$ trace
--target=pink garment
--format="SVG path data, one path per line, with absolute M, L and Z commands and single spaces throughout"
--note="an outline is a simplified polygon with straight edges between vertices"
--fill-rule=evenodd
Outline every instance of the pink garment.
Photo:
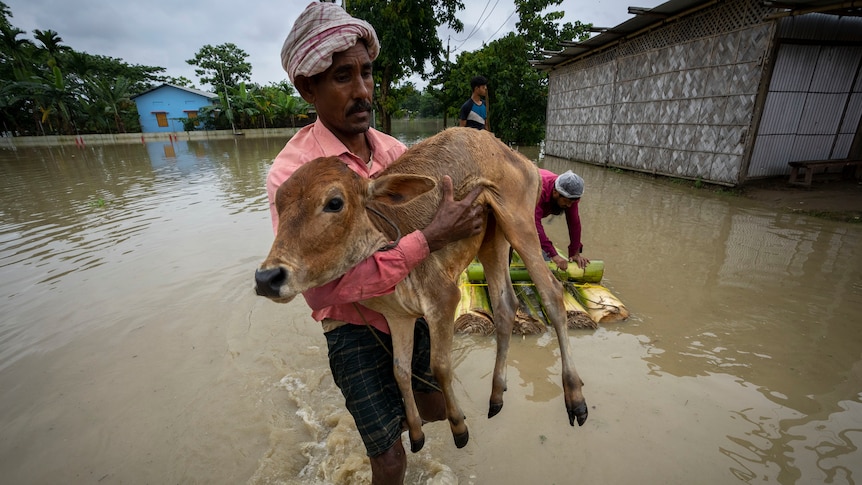
M 328 318 L 359 325 L 367 323 L 384 332 L 389 333 L 388 323 L 381 314 L 353 303 L 369 298 L 391 293 L 397 284 L 430 253 L 424 235 L 418 230 L 402 237 L 397 247 L 388 251 L 379 251 L 337 279 L 320 287 L 308 290 L 302 294 L 312 310 L 312 317 L 318 321 Z M 274 232 L 277 232 L 278 218 L 274 200 L 277 189 L 300 166 L 320 156 L 337 156 L 350 168 L 362 176 L 372 178 L 391 164 L 407 149 L 397 140 L 374 129 L 369 129 L 366 135 L 373 154 L 373 162 L 370 168 L 359 158 L 353 154 L 319 121 L 303 128 L 293 136 L 278 155 L 269 171 L 266 184 Z M 357 312 L 357 306 L 361 307 L 361 313 Z
M 295 77 L 299 75 L 310 77 L 324 71 L 331 65 L 333 53 L 344 51 L 354 46 L 359 39 L 363 39 L 372 62 L 379 54 L 379 43 L 374 29 L 369 23 L 351 16 L 343 8 L 332 3 L 315 2 L 308 5 L 295 22 L 283 45 L 281 53 L 282 65 L 291 82 L 295 84 Z

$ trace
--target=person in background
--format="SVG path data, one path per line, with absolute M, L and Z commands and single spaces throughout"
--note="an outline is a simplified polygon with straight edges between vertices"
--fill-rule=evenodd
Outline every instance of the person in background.
M 542 190 L 535 212 L 535 222 L 542 249 L 546 257 L 550 258 L 561 270 L 567 270 L 569 262 L 575 262 L 580 268 L 584 268 L 589 264 L 589 260 L 581 255 L 583 248 L 581 241 L 581 224 L 578 207 L 579 201 L 584 191 L 584 182 L 582 178 L 570 170 L 560 175 L 541 168 Z M 547 236 L 542 223 L 542 219 L 551 215 L 558 215 L 564 212 L 569 232 L 568 259 L 559 255 L 554 245 Z
M 478 234 L 485 209 L 472 204 L 482 189 L 473 191 L 461 201 L 454 201 L 451 178 L 443 177 L 443 199 L 431 223 L 423 229 L 404 235 L 393 249 L 377 252 L 332 282 L 302 293 L 315 319 L 321 322 L 327 343 L 330 368 L 335 382 L 344 396 L 346 407 L 353 417 L 369 456 L 374 484 L 404 483 L 406 459 L 401 437 L 405 415 L 401 395 L 394 376 L 388 323 L 382 315 L 357 304 L 360 300 L 391 293 L 396 285 L 429 254 L 451 242 Z M 372 63 L 379 53 L 379 41 L 371 25 L 346 13 L 339 5 L 323 2 L 310 3 L 298 17 L 284 43 L 281 55 L 283 67 L 303 98 L 315 107 L 318 119 L 295 134 L 276 157 L 268 173 L 266 188 L 270 204 L 273 228 L 277 233 L 278 217 L 275 202 L 277 189 L 302 165 L 321 156 L 337 156 L 348 167 L 364 177 L 373 178 L 397 159 L 407 148 L 399 141 L 370 127 L 373 89 Z M 445 403 L 430 370 L 430 339 L 424 318 L 416 323 L 416 344 L 413 361 L 414 380 L 413 384 L 420 413 L 426 421 L 445 420 Z
M 487 116 L 487 104 L 483 102 L 483 98 L 487 99 L 488 93 L 487 85 L 489 80 L 482 76 L 477 76 L 471 79 L 471 86 L 472 94 L 462 106 L 460 110 L 459 121 L 459 126 L 475 128 L 481 130 L 488 129 Z

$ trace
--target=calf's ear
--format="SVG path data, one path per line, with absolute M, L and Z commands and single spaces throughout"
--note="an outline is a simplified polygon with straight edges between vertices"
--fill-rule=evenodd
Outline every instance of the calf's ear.
M 419 175 L 397 174 L 383 176 L 377 179 L 372 180 L 369 186 L 370 199 L 379 202 L 390 205 L 398 205 L 406 203 L 423 194 L 434 189 L 437 185 L 435 180 L 431 177 Z

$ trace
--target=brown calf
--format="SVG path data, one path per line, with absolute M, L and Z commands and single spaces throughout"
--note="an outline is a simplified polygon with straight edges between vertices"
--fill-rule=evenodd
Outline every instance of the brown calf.
M 534 211 L 540 189 L 540 176 L 533 163 L 495 138 L 490 132 L 466 128 L 451 128 L 412 147 L 376 179 L 364 179 L 335 157 L 316 159 L 300 167 L 279 189 L 275 200 L 280 222 L 272 249 L 256 273 L 256 293 L 284 303 L 303 291 L 330 282 L 398 236 L 393 225 L 403 234 L 426 227 L 432 219 L 441 199 L 440 179 L 449 174 L 458 200 L 480 185 L 486 188 L 475 201 L 489 208 L 482 234 L 452 243 L 432 253 L 403 280 L 391 294 L 366 300 L 361 304 L 385 315 L 391 329 L 395 375 L 403 397 L 412 451 L 417 452 L 424 443 L 421 421 L 413 396 L 410 376 L 414 320 L 424 315 L 431 333 L 431 367 L 444 395 L 452 433 L 459 448 L 468 442 L 467 428 L 453 392 L 450 356 L 454 330 L 454 315 L 460 296 L 456 280 L 476 254 L 485 269 L 496 327 L 497 349 L 488 417 L 496 415 L 502 407 L 505 383 L 505 365 L 517 302 L 508 269 L 509 244 L 521 255 L 556 331 L 561 352 L 564 397 L 570 424 L 586 422 L 588 411 L 581 389 L 583 384 L 576 371 L 569 351 L 562 288 L 543 260 L 534 221 Z

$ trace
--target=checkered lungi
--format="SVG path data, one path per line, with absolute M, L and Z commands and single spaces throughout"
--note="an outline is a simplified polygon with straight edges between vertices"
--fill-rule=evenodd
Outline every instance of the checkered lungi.
M 344 395 L 347 409 L 352 415 L 370 458 L 387 451 L 400 437 L 405 414 L 401 394 L 394 376 L 391 336 L 369 326 L 347 324 L 326 333 L 330 368 L 336 384 Z M 412 382 L 414 391 L 431 392 L 439 390 L 430 368 L 430 338 L 427 323 L 420 317 L 415 326 L 412 371 L 414 375 Z

